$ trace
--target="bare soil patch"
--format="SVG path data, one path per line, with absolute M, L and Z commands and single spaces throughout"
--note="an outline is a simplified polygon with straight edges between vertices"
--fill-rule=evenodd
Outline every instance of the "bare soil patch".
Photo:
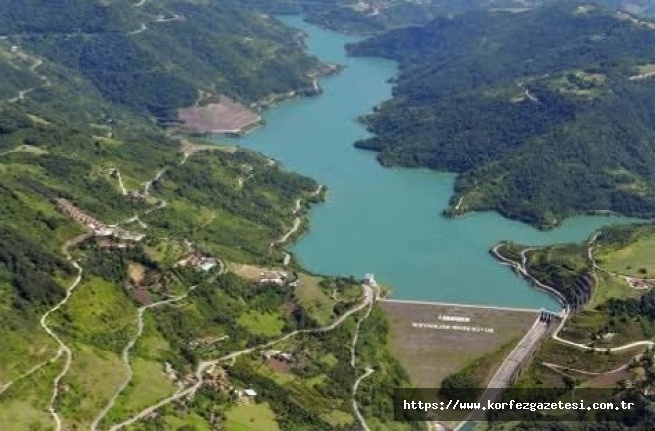
M 144 281 L 146 269 L 143 265 L 131 263 L 128 268 L 129 278 L 133 285 L 138 286 L 142 285 L 143 281 Z
M 276 373 L 288 373 L 291 367 L 289 363 L 275 359 L 268 359 L 270 360 L 266 360 L 266 364 L 270 369 Z
M 134 289 L 133 294 L 135 300 L 138 304 L 142 306 L 150 304 L 153 301 L 151 301 L 149 293 L 147 289 L 142 287 L 141 287 Z
M 389 344 L 392 351 L 409 373 L 414 384 L 423 387 L 438 387 L 444 378 L 482 356 L 493 354 L 514 340 L 519 341 L 532 325 L 537 317 L 534 313 L 429 304 L 414 304 L 387 302 L 380 302 L 381 306 L 388 315 L 390 326 Z M 491 376 L 503 358 L 499 357 L 487 374 Z
M 182 123 L 184 128 L 195 132 L 221 134 L 241 133 L 251 127 L 259 123 L 261 119 L 257 113 L 234 101 L 221 95 L 220 102 L 209 104 L 205 106 L 197 106 L 178 109 L 178 118 Z
M 623 369 L 603 374 L 586 381 L 585 384 L 587 386 L 596 388 L 615 387 L 622 381 L 630 379 L 634 376 L 628 371 Z

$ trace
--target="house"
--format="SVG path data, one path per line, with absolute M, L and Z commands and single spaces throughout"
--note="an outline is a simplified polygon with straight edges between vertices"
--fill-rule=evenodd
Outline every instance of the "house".
M 244 395 L 251 399 L 256 397 L 257 396 L 257 392 L 253 389 L 245 389 L 243 392 Z
M 294 358 L 292 354 L 287 352 L 284 352 L 276 350 L 269 350 L 262 353 L 262 358 L 265 360 L 274 360 L 282 362 L 290 363 L 294 362 Z
M 262 284 L 271 283 L 279 285 L 284 285 L 288 278 L 288 274 L 284 271 L 267 271 L 265 272 L 260 272 L 260 276 L 259 283 Z
M 217 266 L 217 262 L 216 261 L 212 259 L 208 259 L 199 266 L 201 270 L 205 272 L 209 271 Z
M 214 257 L 206 256 L 202 255 L 199 251 L 193 251 L 190 255 L 183 259 L 177 262 L 175 266 L 192 267 L 199 269 L 205 272 L 209 271 L 214 268 L 218 265 L 218 259 Z

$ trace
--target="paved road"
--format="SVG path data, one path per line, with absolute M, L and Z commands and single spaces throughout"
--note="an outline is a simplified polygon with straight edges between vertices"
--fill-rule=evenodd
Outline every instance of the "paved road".
M 505 388 L 510 386 L 512 379 L 520 367 L 524 365 L 536 348 L 541 339 L 548 333 L 548 324 L 537 318 L 534 324 L 519 343 L 505 359 L 488 384 L 488 388 Z
M 542 310 L 527 308 L 518 308 L 494 306 L 473 304 L 462 304 L 433 301 L 399 300 L 401 299 L 380 299 L 379 302 L 397 303 L 406 304 L 429 305 L 452 307 L 467 308 L 486 309 L 504 311 L 535 313 L 539 312 Z
M 536 349 L 539 342 L 548 333 L 548 326 L 546 322 L 541 321 L 538 317 L 531 328 L 517 345 L 504 360 L 490 381 L 485 391 L 480 398 L 479 402 L 486 405 L 488 401 L 494 402 L 501 393 L 498 389 L 503 389 L 511 386 L 513 377 L 528 360 L 532 354 Z M 467 419 L 459 423 L 454 431 L 459 431 L 466 423 L 472 419 L 472 415 L 480 412 L 473 412 Z

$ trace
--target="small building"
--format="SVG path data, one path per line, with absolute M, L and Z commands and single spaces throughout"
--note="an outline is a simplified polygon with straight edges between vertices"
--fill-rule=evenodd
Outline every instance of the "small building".
M 377 286 L 377 283 L 374 277 L 374 274 L 372 273 L 366 273 L 363 280 L 363 284 L 370 286 Z
M 274 350 L 267 350 L 269 351 L 265 351 L 262 353 L 262 357 L 266 360 L 272 359 L 273 358 L 280 353 L 280 351 Z
M 259 283 L 262 284 L 272 283 L 281 286 L 285 284 L 288 278 L 287 272 L 283 271 L 268 271 L 266 272 L 260 272 L 260 276 Z
M 249 388 L 250 389 L 245 389 L 243 392 L 244 395 L 250 398 L 254 398 L 257 396 L 257 392 L 253 389 Z
M 265 360 L 273 360 L 281 362 L 291 363 L 294 362 L 294 356 L 290 353 L 277 350 L 269 350 L 262 353 L 262 358 Z
M 205 262 L 200 265 L 200 269 L 205 272 L 209 271 L 217 266 L 217 262 L 213 261 L 210 260 Z
M 93 227 L 94 231 L 95 234 L 99 236 L 112 236 L 114 233 L 113 229 L 105 227 Z

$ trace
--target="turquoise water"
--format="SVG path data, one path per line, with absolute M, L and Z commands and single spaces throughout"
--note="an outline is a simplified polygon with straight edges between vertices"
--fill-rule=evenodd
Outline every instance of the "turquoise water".
M 387 81 L 397 72 L 394 62 L 377 59 L 349 58 L 345 56 L 344 45 L 357 39 L 323 30 L 305 23 L 296 16 L 283 21 L 308 33 L 309 51 L 325 61 L 347 66 L 343 73 L 322 80 L 324 95 L 287 102 L 265 113 L 266 126 L 237 141 L 241 146 L 257 150 L 282 162 L 286 168 L 312 177 L 329 188 L 327 203 L 314 207 L 310 215 L 310 231 L 291 249 L 304 267 L 318 273 L 362 276 L 366 272 L 374 272 L 379 281 L 392 286 L 394 298 L 531 307 L 555 307 L 555 302 L 548 296 L 532 289 L 505 267 L 497 264 L 487 251 L 502 239 L 534 245 L 582 241 L 601 225 L 627 220 L 602 217 L 578 217 L 566 221 L 559 229 L 544 233 L 522 223 L 505 219 L 495 213 L 479 213 L 456 219 L 446 219 L 440 215 L 452 193 L 454 175 L 423 170 L 385 169 L 376 162 L 374 153 L 354 149 L 353 142 L 368 135 L 355 119 L 370 111 L 374 106 L 391 97 L 391 86 Z

